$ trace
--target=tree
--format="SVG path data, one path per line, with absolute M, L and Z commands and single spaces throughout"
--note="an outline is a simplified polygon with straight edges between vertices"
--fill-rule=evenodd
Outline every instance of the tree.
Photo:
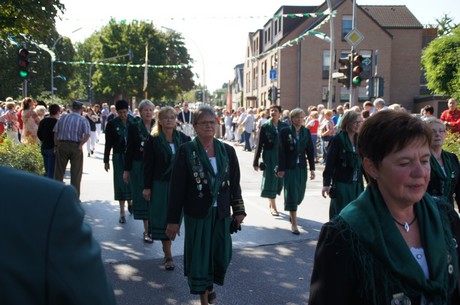
M 423 68 L 426 72 L 427 86 L 436 94 L 441 94 L 456 97 L 460 97 L 460 27 L 457 27 L 448 35 L 441 36 L 433 40 L 423 51 L 421 61 Z
M 451 33 L 453 29 L 455 29 L 459 25 L 454 23 L 454 19 L 445 14 L 441 19 L 436 19 L 437 24 L 438 22 L 437 29 L 438 35 L 441 36 L 446 35 Z
M 129 98 L 134 97 L 138 100 L 144 99 L 144 69 L 146 45 L 148 49 L 148 64 L 160 66 L 184 64 L 188 64 L 192 61 L 179 34 L 164 33 L 156 29 L 152 23 L 132 21 L 132 23 L 118 22 L 112 19 L 109 23 L 82 43 L 77 45 L 77 59 L 91 63 L 78 69 L 80 82 L 90 83 L 95 101 L 112 101 L 118 97 Z M 148 68 L 148 81 L 147 91 L 149 99 L 159 102 L 175 101 L 181 92 L 190 90 L 193 86 L 193 74 L 189 68 Z M 93 66 L 90 74 L 89 66 Z
M 66 7 L 57 0 L 38 1 L 34 0 L 2 0 L 0 6 L 0 38 L 6 41 L 8 36 L 18 36 L 22 34 L 33 36 L 37 40 L 44 39 L 55 26 L 55 19 L 59 13 L 63 13 Z

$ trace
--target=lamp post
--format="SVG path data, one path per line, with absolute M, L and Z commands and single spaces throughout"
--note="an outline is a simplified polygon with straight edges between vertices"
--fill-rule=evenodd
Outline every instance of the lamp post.
M 55 48 L 57 44 L 63 37 L 64 36 L 59 36 L 59 37 L 54 43 L 51 49 L 51 53 L 49 50 L 49 52 L 51 56 L 51 100 L 53 104 L 54 102 L 54 61 L 56 60 L 56 56 L 54 52 Z M 82 29 L 82 27 L 78 28 L 70 33 L 74 33 Z

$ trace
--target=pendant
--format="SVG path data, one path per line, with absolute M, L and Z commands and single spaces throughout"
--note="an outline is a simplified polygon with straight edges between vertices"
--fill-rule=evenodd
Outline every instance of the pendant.
M 404 228 L 406 232 L 409 232 L 410 228 L 409 224 L 406 222 L 405 221 Z
M 200 184 L 197 185 L 197 190 L 201 192 L 202 188 L 202 185 Z
M 204 196 L 202 192 L 199 192 L 198 196 L 199 198 L 203 198 L 203 196 Z

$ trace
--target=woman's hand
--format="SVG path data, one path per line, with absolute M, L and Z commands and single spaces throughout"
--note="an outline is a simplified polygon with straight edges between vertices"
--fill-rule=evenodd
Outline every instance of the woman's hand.
M 238 227 L 242 224 L 245 217 L 245 215 L 235 215 L 234 217 L 237 223 L 237 227 Z
M 129 183 L 129 179 L 130 175 L 129 176 L 129 171 L 124 171 L 123 174 L 123 181 L 127 184 Z
M 285 174 L 285 171 L 278 171 L 276 175 L 280 178 L 283 178 Z
M 312 171 L 310 171 L 310 180 L 314 180 L 315 178 L 315 173 L 312 169 Z
M 172 224 L 170 222 L 167 226 L 166 230 L 165 232 L 168 237 L 171 241 L 174 241 L 176 236 L 176 235 L 180 236 L 180 230 L 179 224 Z
M 151 195 L 151 189 L 143 189 L 142 194 L 143 197 L 146 201 L 150 201 Z
M 323 186 L 322 191 L 322 195 L 325 199 L 329 194 L 330 186 Z

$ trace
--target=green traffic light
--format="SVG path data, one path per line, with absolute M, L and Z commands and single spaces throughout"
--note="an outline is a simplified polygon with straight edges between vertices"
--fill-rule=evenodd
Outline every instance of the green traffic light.
M 28 71 L 22 70 L 20 72 L 19 70 L 19 75 L 21 78 L 25 78 L 28 77 L 29 74 Z
M 354 85 L 358 85 L 360 84 L 362 80 L 361 77 L 357 76 L 355 77 L 354 77 L 352 81 Z

